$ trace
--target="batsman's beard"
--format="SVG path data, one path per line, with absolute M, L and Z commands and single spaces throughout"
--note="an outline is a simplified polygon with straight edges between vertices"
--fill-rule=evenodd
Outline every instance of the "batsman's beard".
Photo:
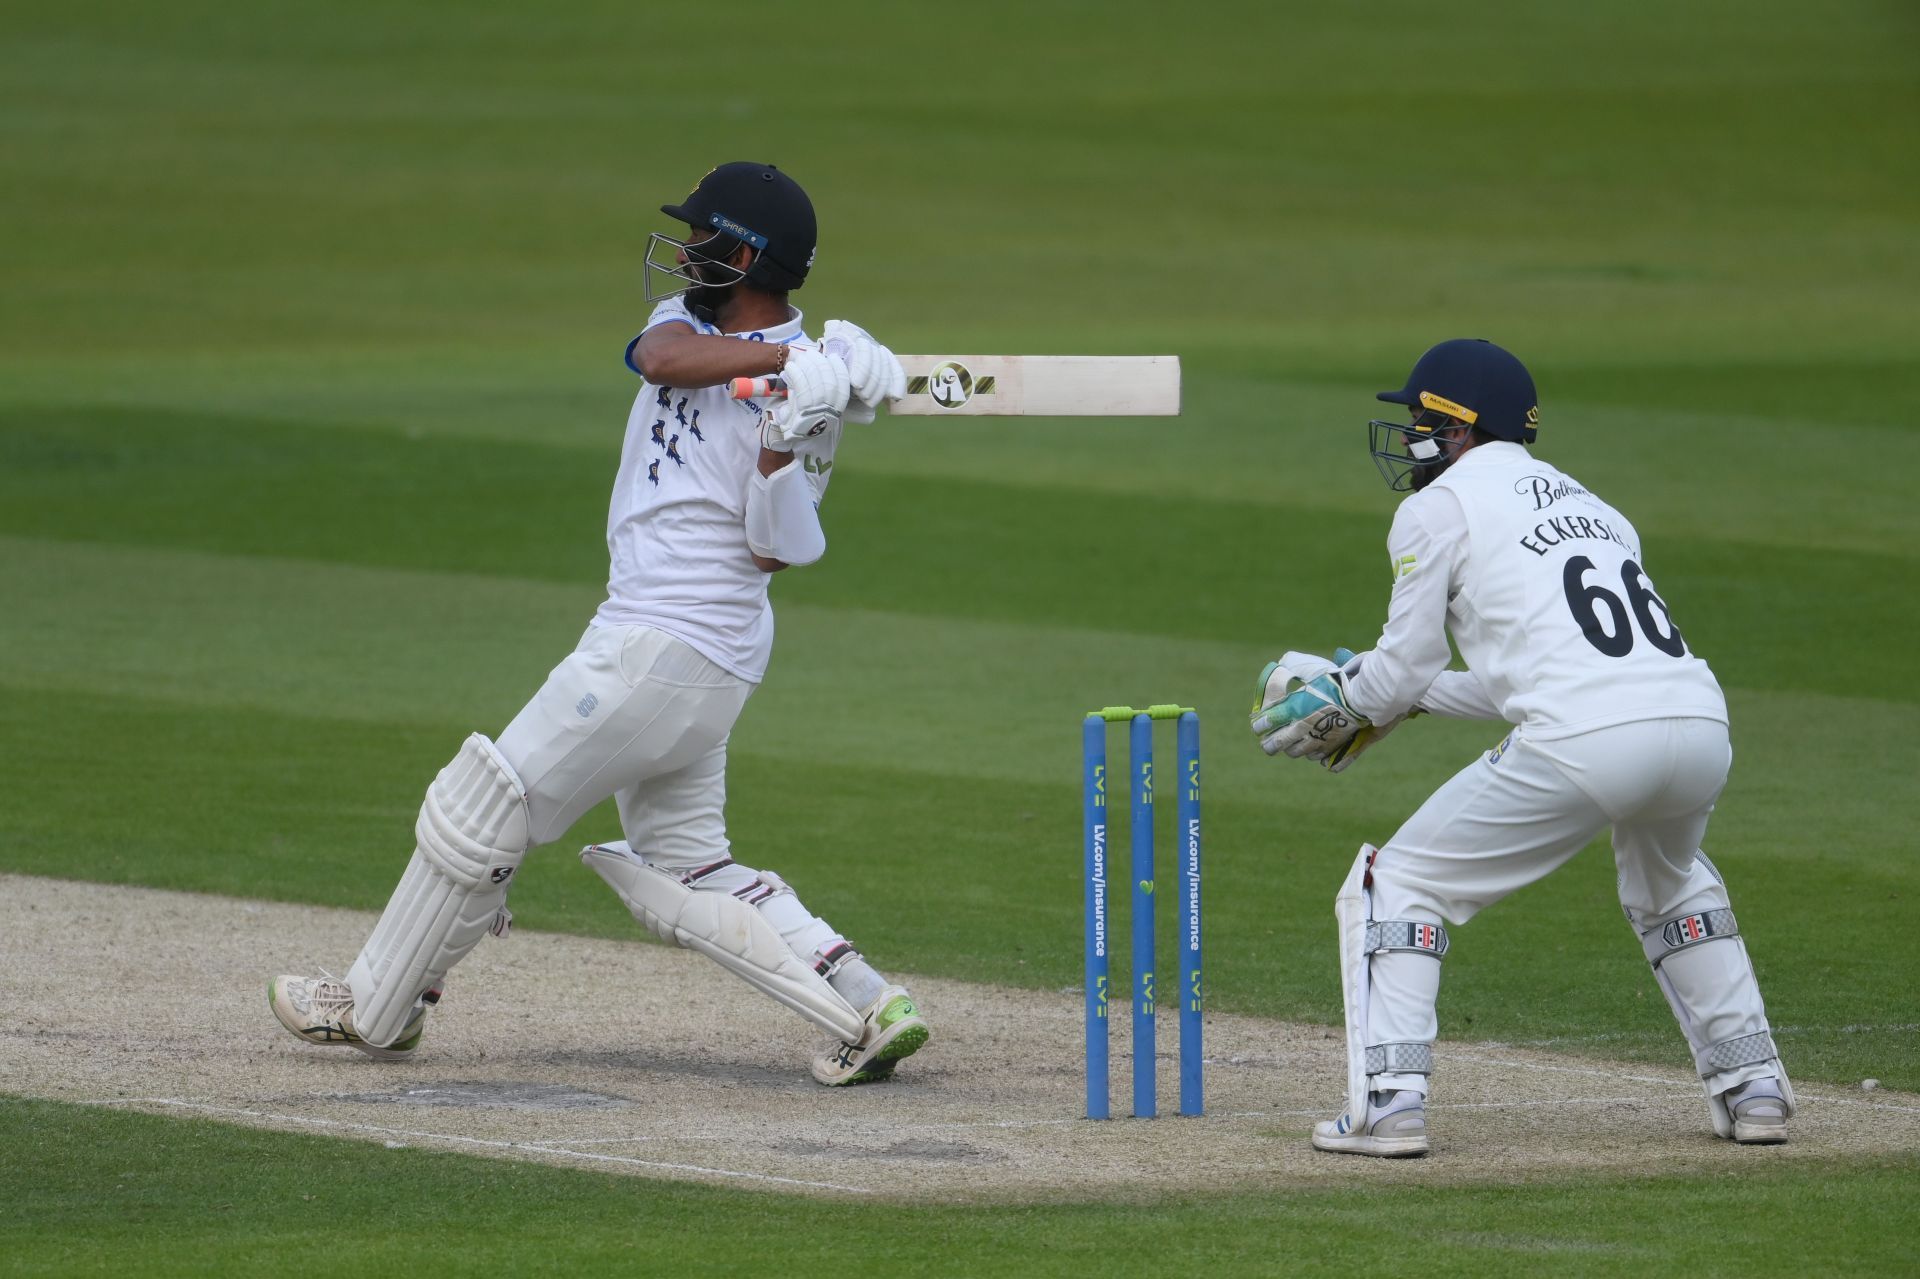
M 735 284 L 702 284 L 689 289 L 685 295 L 688 306 L 697 313 L 709 317 L 716 316 L 739 285 Z

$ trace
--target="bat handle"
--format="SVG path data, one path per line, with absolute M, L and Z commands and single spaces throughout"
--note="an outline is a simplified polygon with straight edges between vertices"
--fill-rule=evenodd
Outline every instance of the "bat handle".
M 736 377 L 729 383 L 729 392 L 732 398 L 739 400 L 765 398 L 784 399 L 788 395 L 785 386 L 778 376 L 763 377 Z M 849 346 L 839 338 L 826 343 L 823 349 L 828 354 L 845 360 L 851 352 Z
M 743 377 L 733 378 L 729 385 L 730 397 L 739 400 L 766 398 L 784 399 L 788 392 L 779 377 Z

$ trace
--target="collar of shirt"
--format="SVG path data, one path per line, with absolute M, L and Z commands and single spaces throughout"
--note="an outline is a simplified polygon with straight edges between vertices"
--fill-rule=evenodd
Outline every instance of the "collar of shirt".
M 1454 463 L 1450 470 L 1460 467 L 1493 463 L 1503 459 L 1522 457 L 1530 458 L 1531 454 L 1524 446 L 1516 442 L 1492 439 L 1469 450 Z
M 774 343 L 783 343 L 804 339 L 803 324 L 803 313 L 789 305 L 787 320 L 780 325 L 748 331 L 729 333 L 722 333 L 716 326 L 703 322 L 702 327 L 706 332 L 751 341 L 762 341 Z

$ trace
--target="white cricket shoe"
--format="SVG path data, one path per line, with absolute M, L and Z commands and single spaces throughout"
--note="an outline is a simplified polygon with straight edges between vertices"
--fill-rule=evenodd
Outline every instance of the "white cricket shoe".
M 865 1032 L 858 1043 L 835 1041 L 812 1061 L 812 1075 L 824 1086 L 845 1086 L 883 1080 L 891 1076 L 901 1060 L 913 1054 L 928 1041 L 931 1033 L 914 1000 L 902 986 L 888 985 L 864 1011 Z
M 269 1005 L 280 1022 L 297 1037 L 315 1044 L 350 1047 L 376 1059 L 395 1060 L 408 1058 L 420 1043 L 426 1012 L 440 999 L 440 988 L 428 989 L 416 1003 L 397 1040 L 381 1048 L 364 1042 L 352 1029 L 352 988 L 345 982 L 324 973 L 317 977 L 281 975 L 269 982 Z
M 1424 1156 L 1430 1151 L 1424 1108 L 1425 1096 L 1413 1090 L 1390 1090 L 1371 1093 L 1367 1122 L 1359 1131 L 1353 1130 L 1348 1113 L 1335 1120 L 1315 1124 L 1311 1140 L 1313 1147 L 1322 1151 L 1390 1158 Z
M 1738 1086 L 1724 1096 L 1732 1121 L 1732 1139 L 1741 1144 L 1779 1144 L 1788 1141 L 1788 1106 L 1777 1081 L 1771 1077 Z

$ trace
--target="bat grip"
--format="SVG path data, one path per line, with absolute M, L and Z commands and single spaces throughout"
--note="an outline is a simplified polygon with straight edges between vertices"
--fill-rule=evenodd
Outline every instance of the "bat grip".
M 787 393 L 784 383 L 777 377 L 743 377 L 733 378 L 729 385 L 730 398 L 740 400 L 763 398 L 784 399 Z
M 743 377 L 733 378 L 729 385 L 730 397 L 739 400 L 765 398 L 784 399 L 788 395 L 783 382 L 778 376 L 756 377 Z M 826 343 L 823 349 L 828 354 L 846 360 L 851 350 L 844 341 L 836 338 Z

